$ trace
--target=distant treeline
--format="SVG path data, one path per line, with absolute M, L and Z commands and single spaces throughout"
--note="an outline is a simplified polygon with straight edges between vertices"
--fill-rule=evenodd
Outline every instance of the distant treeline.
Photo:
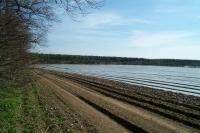
M 33 58 L 38 62 L 36 63 L 45 64 L 108 64 L 127 65 L 147 65 L 166 66 L 181 66 L 196 67 L 200 67 L 200 60 L 188 60 L 170 59 L 153 59 L 135 58 L 117 57 L 113 57 L 95 56 L 88 56 L 72 55 L 68 55 L 50 54 L 39 54 L 33 53 Z

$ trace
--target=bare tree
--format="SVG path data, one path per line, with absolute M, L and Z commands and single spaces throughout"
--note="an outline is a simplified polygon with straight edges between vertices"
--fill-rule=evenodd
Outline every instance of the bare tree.
M 82 14 L 84 15 L 88 13 L 89 9 L 95 9 L 101 7 L 103 4 L 103 0 L 0 0 L 0 78 L 5 73 L 12 78 L 16 71 L 18 71 L 28 64 L 28 50 L 34 45 L 39 44 L 41 40 L 45 37 L 49 25 L 55 20 L 56 20 L 55 11 L 53 8 L 63 8 L 66 12 L 66 13 L 72 17 L 76 16 L 78 14 Z
M 30 39 L 31 41 L 31 34 L 27 28 L 24 22 L 16 16 L 11 13 L 11 15 L 8 11 L 7 14 L 1 14 L 0 17 L 0 25 L 5 24 L 5 22 L 10 22 L 2 27 L 1 25 L 0 44 L 0 67 L 2 72 L 5 72 L 4 76 L 5 75 L 9 76 L 10 78 L 14 77 L 12 75 L 14 74 L 16 69 L 21 67 L 24 66 L 27 54 L 26 50 L 30 48 L 31 46 Z
M 55 19 L 53 7 L 55 8 L 58 7 L 63 8 L 66 12 L 66 13 L 72 17 L 76 16 L 76 14 L 87 14 L 89 10 L 87 9 L 94 9 L 98 8 L 102 6 L 104 2 L 103 0 L 0 0 L 0 9 L 1 13 L 5 13 L 8 10 L 16 14 L 20 17 L 20 19 L 24 20 L 31 30 L 31 31 L 33 35 L 33 42 L 38 42 L 38 40 L 40 40 L 42 32 L 46 30 L 49 24 Z

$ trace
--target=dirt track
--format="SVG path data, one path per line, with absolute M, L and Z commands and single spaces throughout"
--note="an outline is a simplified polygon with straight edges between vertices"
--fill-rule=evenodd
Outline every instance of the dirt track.
M 200 116 L 199 111 L 199 106 L 197 105 L 192 106 L 191 105 L 192 109 L 188 108 L 182 105 L 191 106 L 187 102 L 182 104 L 177 102 L 177 106 L 174 107 L 173 103 L 177 101 L 165 99 L 156 100 L 146 97 L 138 96 L 133 100 L 134 95 L 126 95 L 127 90 L 123 91 L 125 90 L 119 89 L 114 91 L 110 86 L 106 88 L 102 86 L 96 82 L 89 82 L 89 80 L 81 80 L 80 76 L 67 74 L 63 75 L 57 74 L 56 73 L 52 74 L 43 71 L 42 76 L 40 73 L 40 83 L 46 85 L 50 89 L 52 89 L 56 96 L 58 98 L 70 108 L 80 115 L 79 121 L 84 120 L 89 122 L 93 126 L 96 128 L 96 132 L 130 132 L 164 132 L 168 133 L 179 132 L 183 133 L 189 132 L 193 133 L 195 132 L 199 132 L 198 128 L 199 120 L 194 118 Z M 165 111 L 163 108 L 169 109 L 169 111 Z M 152 106 L 148 105 L 152 103 Z M 165 117 L 169 115 L 169 118 Z M 127 100 L 127 96 L 129 97 Z M 183 120 L 183 122 L 180 121 Z M 89 131 L 92 132 L 92 130 Z

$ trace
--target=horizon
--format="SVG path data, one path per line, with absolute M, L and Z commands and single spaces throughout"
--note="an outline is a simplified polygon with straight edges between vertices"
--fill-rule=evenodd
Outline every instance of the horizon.
M 200 60 L 200 56 L 199 52 L 200 46 L 200 37 L 199 39 L 200 31 L 200 8 L 199 10 L 200 1 L 196 0 L 191 1 L 183 0 L 152 0 L 151 2 L 147 0 L 137 1 L 127 0 L 126 2 L 110 0 L 106 0 L 106 4 L 101 8 L 97 10 L 91 11 L 91 13 L 86 16 L 77 16 L 78 22 L 74 21 L 59 9 L 54 9 L 63 15 L 58 15 L 62 22 L 53 25 L 50 29 L 50 31 L 47 35 L 47 41 L 42 44 L 48 47 L 37 47 L 31 51 L 36 52 L 40 52 L 48 54 L 86 55 L 120 57 L 156 59 L 170 59 L 193 60 Z
M 94 55 L 79 55 L 73 54 L 75 55 L 69 54 L 58 54 L 44 53 L 31 53 L 34 54 L 42 54 L 47 55 L 45 54 L 55 55 L 59 55 L 74 56 L 81 56 L 96 57 L 101 57 L 116 58 L 126 58 L 141 59 L 156 60 L 183 60 L 196 61 L 200 61 L 200 60 L 196 59 L 183 59 L 169 58 L 148 58 L 138 57 L 134 57 L 120 56 L 108 56 Z

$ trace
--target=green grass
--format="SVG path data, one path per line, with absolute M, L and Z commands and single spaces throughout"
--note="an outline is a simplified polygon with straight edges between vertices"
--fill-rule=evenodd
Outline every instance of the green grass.
M 40 89 L 33 85 L 27 85 L 23 87 L 16 83 L 11 81 L 3 81 L 5 82 L 0 81 L 0 133 L 14 133 L 18 132 L 27 133 L 41 131 L 45 130 L 46 126 L 44 121 L 42 119 L 46 119 L 44 113 L 40 104 L 38 100 L 37 93 L 37 89 Z
M 6 81 L 2 82 L 1 80 L 0 85 L 0 132 L 7 132 L 12 133 L 17 132 L 17 128 L 16 127 L 18 119 L 18 112 L 20 108 L 20 106 L 22 102 L 22 87 L 21 87 L 15 83 Z
M 64 132 L 72 132 L 69 127 L 63 124 L 64 123 L 68 120 L 64 114 L 60 114 L 59 110 L 54 109 L 55 106 L 52 98 L 53 94 L 50 90 L 46 92 L 45 86 L 41 86 L 41 85 L 34 82 L 26 85 L 25 86 L 21 86 L 14 82 L 8 81 L 1 82 L 0 80 L 0 133 L 18 133 L 18 132 L 22 133 L 45 132 L 46 130 L 49 132 L 54 132 L 62 130 Z
M 30 86 L 24 89 L 23 97 L 23 101 L 21 113 L 21 123 L 22 127 L 21 131 L 24 133 L 35 132 L 39 130 L 39 131 L 44 129 L 45 128 L 45 124 L 43 120 L 45 117 L 44 113 L 41 109 L 41 106 L 38 100 L 38 98 L 36 92 L 38 90 L 35 90 L 40 88 L 36 88 L 34 84 L 31 85 L 33 86 Z

